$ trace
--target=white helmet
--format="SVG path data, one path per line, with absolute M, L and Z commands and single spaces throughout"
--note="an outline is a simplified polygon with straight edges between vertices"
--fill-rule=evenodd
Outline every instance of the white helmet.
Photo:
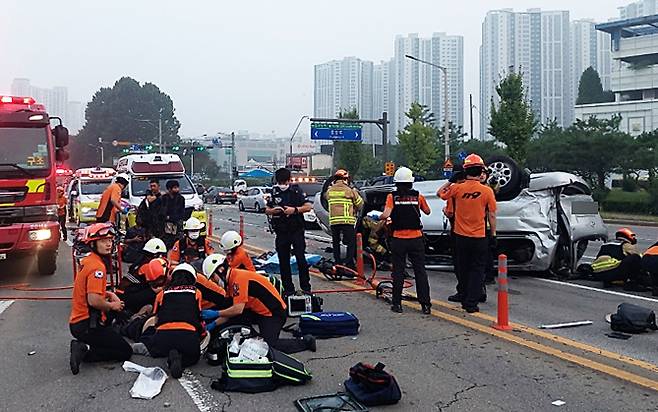
M 130 178 L 128 174 L 124 173 L 119 173 L 121 174 L 117 174 L 114 178 L 115 183 L 116 182 L 120 179 L 124 181 L 125 183 L 123 184 L 127 185 L 130 180 Z
M 226 231 L 222 236 L 219 243 L 220 248 L 226 252 L 228 252 L 241 244 L 243 239 L 238 232 L 234 231 Z
M 163 253 L 167 253 L 167 249 L 165 243 L 161 239 L 157 238 L 152 238 L 146 242 L 143 248 L 143 251 L 154 254 Z
M 189 219 L 185 221 L 183 226 L 183 230 L 187 231 L 192 230 L 192 231 L 199 230 L 199 231 L 203 229 L 204 225 L 203 224 L 200 220 L 195 217 L 190 217 Z
M 395 183 L 412 183 L 414 182 L 414 178 L 413 173 L 410 168 L 405 167 L 402 167 L 398 168 L 394 175 L 394 179 L 393 179 Z
M 193 275 L 196 279 L 196 270 L 191 264 L 185 263 L 183 263 L 178 265 L 173 269 L 172 273 L 172 277 L 176 275 L 178 273 L 182 271 L 187 272 L 187 273 Z
M 214 274 L 218 267 L 222 266 L 226 260 L 226 256 L 222 254 L 216 253 L 208 256 L 204 259 L 202 267 L 203 267 L 203 273 L 208 279 Z

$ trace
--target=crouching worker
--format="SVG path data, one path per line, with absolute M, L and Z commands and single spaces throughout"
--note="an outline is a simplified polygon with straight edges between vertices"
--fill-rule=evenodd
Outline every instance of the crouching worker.
M 180 264 L 173 270 L 170 283 L 157 295 L 154 307 L 154 313 L 156 317 L 156 332 L 151 341 L 147 344 L 149 353 L 154 357 L 168 357 L 167 363 L 172 376 L 177 379 L 181 377 L 184 368 L 196 364 L 200 357 L 200 346 L 201 336 L 205 333 L 201 321 L 201 292 L 195 287 L 196 281 L 196 271 L 190 264 Z
M 613 281 L 623 281 L 625 290 L 634 290 L 639 288 L 641 272 L 641 257 L 634 246 L 637 242 L 636 235 L 629 228 L 621 228 L 615 234 L 615 240 L 603 244 L 598 252 L 597 257 L 591 265 L 593 273 L 593 280 L 603 281 L 603 287 L 610 287 Z
M 222 250 L 226 253 L 226 257 L 231 268 L 244 269 L 255 272 L 256 270 L 252 260 L 242 245 L 243 244 L 243 240 L 239 233 L 235 231 L 227 231 L 221 238 L 219 245 Z
M 133 352 L 131 346 L 116 332 L 106 323 L 108 311 L 122 311 L 125 304 L 113 293 L 107 291 L 106 279 L 108 270 L 111 266 L 110 258 L 115 231 L 111 223 L 95 223 L 86 229 L 83 242 L 89 245 L 91 251 L 90 255 L 82 259 L 81 263 L 82 267 L 75 278 L 72 299 L 71 313 L 69 323 L 71 334 L 77 339 L 70 342 L 70 367 L 73 374 L 78 374 L 81 362 L 109 361 L 124 361 L 130 359 Z
M 184 238 L 175 242 L 170 254 L 170 261 L 173 267 L 180 263 L 191 263 L 197 260 L 202 260 L 207 256 L 213 253 L 214 249 L 211 245 L 209 240 L 205 236 L 201 236 L 201 232 L 205 225 L 195 217 L 191 217 L 183 224 L 183 230 L 185 234 Z
M 169 266 L 167 260 L 163 258 L 166 254 L 166 248 L 163 241 L 154 237 L 146 243 L 142 251 L 142 255 L 137 262 L 130 267 L 127 274 L 123 276 L 117 288 L 117 294 L 125 304 L 126 309 L 131 315 L 141 310 L 144 306 L 153 304 L 157 290 L 152 285 L 160 276 L 164 276 Z M 159 262 L 160 267 L 154 263 L 152 267 L 152 262 Z
M 229 298 L 233 299 L 232 306 L 227 309 L 218 311 L 204 311 L 203 316 L 207 320 L 206 328 L 209 332 L 218 326 L 239 324 L 258 325 L 259 334 L 269 345 L 285 353 L 291 354 L 307 350 L 316 351 L 316 345 L 315 338 L 310 335 L 294 339 L 283 339 L 278 338 L 287 318 L 286 306 L 279 293 L 268 278 L 258 273 L 245 270 L 231 268 L 225 256 L 220 254 L 214 254 L 205 258 L 203 266 L 204 274 L 211 279 L 217 279 L 220 284 L 224 284 Z

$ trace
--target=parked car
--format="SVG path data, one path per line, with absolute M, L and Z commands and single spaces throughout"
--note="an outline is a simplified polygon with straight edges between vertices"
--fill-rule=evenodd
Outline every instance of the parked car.
M 266 205 L 269 200 L 271 196 L 272 190 L 270 187 L 252 187 L 247 190 L 245 195 L 240 197 L 238 201 L 238 206 L 240 211 L 251 210 L 259 213 L 264 212 Z
M 215 203 L 215 198 L 219 188 L 214 186 L 210 186 L 202 195 L 202 199 L 204 203 Z
M 508 264 L 511 270 L 539 272 L 552 271 L 556 273 L 575 272 L 578 262 L 585 252 L 589 241 L 607 240 L 607 229 L 598 211 L 598 203 L 593 200 L 590 188 L 583 179 L 570 173 L 556 172 L 529 174 L 523 171 L 509 158 L 497 156 L 496 161 L 489 160 L 492 181 L 500 184 L 497 196 L 497 253 L 505 253 L 508 257 Z M 446 180 L 415 182 L 413 187 L 425 196 L 431 209 L 431 215 L 422 215 L 423 230 L 426 240 L 428 262 L 441 262 L 451 264 L 450 222 L 443 213 L 445 202 L 435 195 L 437 190 Z M 373 210 L 383 210 L 386 196 L 394 190 L 394 185 L 366 186 L 360 190 L 365 202 L 361 216 Z M 321 192 L 316 195 L 314 209 L 321 227 L 326 233 L 330 233 L 326 201 L 321 202 Z M 364 230 L 357 224 L 357 230 Z
M 248 189 L 246 181 L 242 179 L 238 179 L 234 181 L 233 186 L 233 191 L 241 195 L 245 195 L 246 194 Z
M 220 204 L 227 203 L 236 204 L 237 200 L 237 195 L 234 191 L 227 187 L 216 187 L 212 186 L 206 190 L 203 196 L 204 203 Z

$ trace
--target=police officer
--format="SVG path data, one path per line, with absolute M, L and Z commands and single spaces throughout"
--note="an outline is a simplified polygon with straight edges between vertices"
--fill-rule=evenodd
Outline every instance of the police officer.
M 484 285 L 486 262 L 490 255 L 486 229 L 486 220 L 490 224 L 491 242 L 495 242 L 496 224 L 496 202 L 493 190 L 489 187 L 481 183 L 480 178 L 485 166 L 481 157 L 476 154 L 471 154 L 465 158 L 463 168 L 467 179 L 463 183 L 453 186 L 452 193 L 454 213 L 454 227 L 456 247 L 459 269 L 458 274 L 459 276 L 457 290 L 463 308 L 469 313 L 479 312 L 478 303 L 482 295 Z
M 425 269 L 425 244 L 423 237 L 420 211 L 429 216 L 431 211 L 424 197 L 412 188 L 414 180 L 413 172 L 405 167 L 400 167 L 394 175 L 395 191 L 387 196 L 384 211 L 380 218 L 384 220 L 390 218 L 391 222 L 390 227 L 393 232 L 390 245 L 392 257 L 393 273 L 393 293 L 391 310 L 398 313 L 402 313 L 401 302 L 405 268 L 407 257 L 411 263 L 414 271 L 417 295 L 423 313 L 428 315 L 431 311 L 431 305 L 428 278 Z
M 128 184 L 128 176 L 125 174 L 120 174 L 115 177 L 114 182 L 109 185 L 102 194 L 98 209 L 96 215 L 96 221 L 100 223 L 107 222 L 115 224 L 117 223 L 117 213 L 128 213 L 128 207 L 126 206 L 125 208 L 121 206 L 121 194 Z
M 175 242 L 169 256 L 172 266 L 182 262 L 187 263 L 191 263 L 198 260 L 202 261 L 205 257 L 214 252 L 214 248 L 210 245 L 210 240 L 200 234 L 205 225 L 195 217 L 191 217 L 183 224 L 184 238 Z
M 196 364 L 200 357 L 200 346 L 201 336 L 206 333 L 201 322 L 201 293 L 196 287 L 196 271 L 190 264 L 179 264 L 173 271 L 171 281 L 156 297 L 154 307 L 154 313 L 157 317 L 156 324 L 156 331 L 152 341 L 148 341 L 148 351 L 154 357 L 168 357 L 168 364 L 172 377 L 177 379 L 181 377 L 184 368 Z
M 260 335 L 269 345 L 285 353 L 294 353 L 309 350 L 315 352 L 316 348 L 315 338 L 310 335 L 294 339 L 280 339 L 279 335 L 287 319 L 286 305 L 278 291 L 268 278 L 258 273 L 230 267 L 224 255 L 214 254 L 207 257 L 203 263 L 203 272 L 209 278 L 217 278 L 225 287 L 229 298 L 232 298 L 232 306 L 224 310 L 214 311 L 204 311 L 202 315 L 207 321 L 206 328 L 209 332 L 218 326 L 230 324 L 257 324 Z
M 124 361 L 130 359 L 133 352 L 131 346 L 116 332 L 106 323 L 108 311 L 122 311 L 125 304 L 113 293 L 107 291 L 106 279 L 108 271 L 111 267 L 110 255 L 112 251 L 113 242 L 116 232 L 111 223 L 95 223 L 88 227 L 82 241 L 90 246 L 91 253 L 81 261 L 81 269 L 77 274 L 74 283 L 70 318 L 69 323 L 71 334 L 76 338 L 70 342 L 70 367 L 73 374 L 78 374 L 81 362 L 109 361 Z
M 291 185 L 291 171 L 283 167 L 275 172 L 275 181 L 278 183 L 274 186 L 272 196 L 268 202 L 265 214 L 271 216 L 271 223 L 276 235 L 275 246 L 281 270 L 281 276 L 286 296 L 295 294 L 295 286 L 292 280 L 292 276 L 290 259 L 292 247 L 298 266 L 300 287 L 305 292 L 310 293 L 311 288 L 308 264 L 305 258 L 305 250 L 306 246 L 304 232 L 304 221 L 303 214 L 311 210 L 311 205 L 298 185 Z
M 642 263 L 641 256 L 636 249 L 637 239 L 635 233 L 628 228 L 620 228 L 615 234 L 615 239 L 602 245 L 595 260 L 591 264 L 593 272 L 593 276 L 594 280 L 602 281 L 604 287 L 610 287 L 613 281 L 623 281 L 625 290 L 642 291 L 645 289 L 641 286 L 641 267 Z
M 334 259 L 335 263 L 354 268 L 354 261 L 356 253 L 356 233 L 355 228 L 357 211 L 361 209 L 363 205 L 363 201 L 357 190 L 349 186 L 349 173 L 343 169 L 338 169 L 334 176 L 334 182 L 325 194 L 329 209 L 329 219 L 332 235 L 332 243 Z M 341 238 L 347 249 L 345 260 L 341 260 Z

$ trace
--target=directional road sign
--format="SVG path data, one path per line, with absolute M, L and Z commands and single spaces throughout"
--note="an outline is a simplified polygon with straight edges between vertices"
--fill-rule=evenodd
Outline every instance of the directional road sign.
M 362 137 L 362 126 L 357 123 L 325 123 L 313 122 L 311 125 L 311 140 L 327 140 L 350 141 L 361 141 Z

